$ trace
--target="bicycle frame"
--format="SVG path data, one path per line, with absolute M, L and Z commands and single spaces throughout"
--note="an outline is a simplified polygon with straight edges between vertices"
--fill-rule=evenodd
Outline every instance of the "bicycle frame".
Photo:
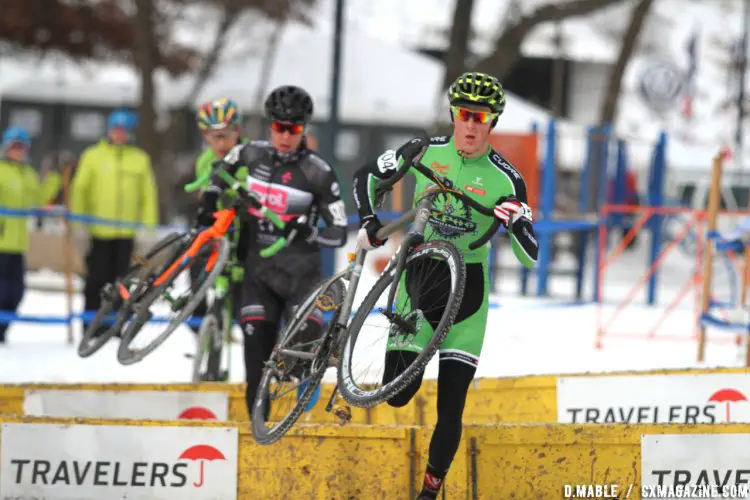
M 378 237 L 386 238 L 396 232 L 406 227 L 414 221 L 414 226 L 404 242 L 398 249 L 387 268 L 390 268 L 397 257 L 402 266 L 411 244 L 423 236 L 430 213 L 429 207 L 431 196 L 427 196 L 419 202 L 416 208 L 411 209 L 395 221 L 384 226 L 378 233 Z M 362 248 L 358 248 L 355 254 L 349 254 L 350 265 L 345 269 L 328 278 L 321 284 L 320 289 L 325 290 L 337 280 L 344 279 L 350 283 L 341 306 L 338 321 L 331 326 L 335 335 L 339 336 L 340 332 L 346 330 L 353 305 L 354 298 L 359 282 L 367 251 Z M 317 354 L 287 349 L 279 349 L 281 353 L 288 356 L 311 360 L 315 359 Z M 395 295 L 396 283 L 392 287 L 392 295 Z
M 236 209 L 219 210 L 215 215 L 216 221 L 213 226 L 200 232 L 191 245 L 183 254 L 170 265 L 168 269 L 155 280 L 154 286 L 158 286 L 165 282 L 179 268 L 186 267 L 193 260 L 200 249 L 205 243 L 214 239 L 222 238 L 226 233 L 236 217 Z M 216 261 L 218 254 L 214 249 L 209 257 L 206 266 L 206 271 L 210 271 L 213 267 Z

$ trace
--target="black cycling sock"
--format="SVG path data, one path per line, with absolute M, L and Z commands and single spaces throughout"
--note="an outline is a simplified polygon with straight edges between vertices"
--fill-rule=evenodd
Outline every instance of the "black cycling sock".
M 423 490 L 424 498 L 437 498 L 429 494 L 437 494 L 453 460 L 460 443 L 462 428 L 462 416 L 468 391 L 476 370 L 474 366 L 452 359 L 440 360 L 438 380 L 438 397 L 437 404 L 438 420 L 430 442 L 428 463 Z
M 249 415 L 252 419 L 252 409 L 263 372 L 263 365 L 269 358 L 275 344 L 278 325 L 274 322 L 254 320 L 242 323 L 244 346 L 244 356 L 246 375 L 246 403 Z M 269 406 L 270 401 L 266 400 L 266 419 L 268 418 Z
M 419 500 L 435 500 L 441 488 L 447 471 L 440 471 L 432 467 L 428 462 L 427 468 L 424 477 L 423 486 L 419 496 Z

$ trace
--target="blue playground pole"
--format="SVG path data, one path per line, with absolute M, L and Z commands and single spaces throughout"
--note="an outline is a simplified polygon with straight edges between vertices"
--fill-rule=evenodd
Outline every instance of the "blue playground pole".
M 602 132 L 605 139 L 600 145 L 602 149 L 600 157 L 601 162 L 599 166 L 601 170 L 601 175 L 598 176 L 597 196 L 596 205 L 596 210 L 599 211 L 606 202 L 607 187 L 610 173 L 609 170 L 609 151 L 610 141 L 612 137 L 612 128 L 609 124 L 602 127 Z
M 528 279 L 530 274 L 530 270 L 524 266 L 521 266 L 520 275 L 520 290 L 522 296 L 528 296 Z M 532 134 L 538 134 L 539 128 L 538 122 L 534 122 L 532 125 Z
M 550 220 L 554 209 L 556 181 L 555 163 L 557 138 L 556 133 L 556 119 L 551 119 L 548 125 L 546 141 L 546 148 L 542 171 L 543 179 L 540 203 L 541 220 Z M 549 293 L 547 287 L 552 248 L 552 232 L 545 230 L 538 235 L 539 251 L 537 270 L 537 297 L 545 296 Z
M 649 178 L 648 195 L 648 205 L 651 207 L 664 207 L 664 186 L 666 171 L 666 154 L 667 136 L 666 132 L 662 132 L 653 154 Z M 663 215 L 653 215 L 648 223 L 651 231 L 651 242 L 649 266 L 655 261 L 660 251 L 662 244 L 662 231 Z M 657 279 L 657 270 L 649 277 L 648 288 L 648 294 L 647 301 L 648 305 L 654 305 L 656 301 Z
M 622 205 L 626 203 L 626 176 L 628 167 L 627 150 L 627 144 L 622 140 L 617 140 L 617 159 L 616 170 L 614 178 L 614 197 L 613 202 L 617 205 Z M 616 227 L 623 227 L 623 221 L 628 214 L 618 213 L 612 215 L 612 225 Z
M 598 178 L 599 182 L 597 188 L 597 197 L 595 205 L 597 212 L 600 211 L 604 202 L 604 196 L 606 189 L 608 176 L 609 152 L 609 144 L 611 136 L 611 125 L 604 125 L 595 129 L 595 133 L 600 135 L 602 139 L 598 143 L 592 140 L 592 144 L 597 145 L 602 149 L 598 157 L 600 161 L 599 165 L 592 165 L 592 168 L 598 168 L 600 172 Z M 593 280 L 594 301 L 600 302 L 601 292 L 599 288 L 599 278 L 600 274 L 599 265 L 601 250 L 598 240 L 598 232 L 595 232 Z M 600 219 L 600 224 L 608 224 L 608 221 Z M 599 226 L 597 226 L 597 231 L 599 230 Z
M 579 213 L 585 213 L 588 208 L 588 200 L 589 196 L 588 183 L 591 167 L 591 160 L 592 136 L 596 127 L 588 126 L 586 133 L 586 147 L 584 160 L 579 181 L 579 200 L 578 207 Z M 583 293 L 583 284 L 587 253 L 587 247 L 591 238 L 589 231 L 584 230 L 579 233 L 580 243 L 577 250 L 577 261 L 578 263 L 576 281 L 576 299 L 581 300 Z

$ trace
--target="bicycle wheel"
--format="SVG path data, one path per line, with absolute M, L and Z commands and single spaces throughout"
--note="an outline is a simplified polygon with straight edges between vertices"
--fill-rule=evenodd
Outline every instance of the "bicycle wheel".
M 88 357 L 96 352 L 114 336 L 120 333 L 123 327 L 132 314 L 133 301 L 125 299 L 126 296 L 137 297 L 141 289 L 152 275 L 162 270 L 161 263 L 172 261 L 175 252 L 180 251 L 185 234 L 171 233 L 151 247 L 145 256 L 136 259 L 137 263 L 128 270 L 124 276 L 113 283 L 106 284 L 101 293 L 101 305 L 91 322 L 85 329 L 82 336 L 77 349 L 78 355 L 83 358 Z
M 197 351 L 193 361 L 193 373 L 192 378 L 193 382 L 212 381 L 223 381 L 224 379 L 221 369 L 222 356 L 225 334 L 224 329 L 227 319 L 231 322 L 232 317 L 226 318 L 224 312 L 225 307 L 224 299 L 215 299 L 207 314 L 203 319 L 199 329 L 197 343 Z
M 135 317 L 124 330 L 122 340 L 118 348 L 117 357 L 119 362 L 124 365 L 129 365 L 140 361 L 157 348 L 186 320 L 198 305 L 221 272 L 228 259 L 230 243 L 224 238 L 208 240 L 199 250 L 191 262 L 179 268 L 158 286 L 152 286 L 133 307 Z M 163 303 L 158 306 L 166 306 L 177 315 L 165 321 L 168 327 L 156 329 L 161 333 L 153 335 L 142 347 L 133 347 L 133 341 L 153 315 L 151 308 L 158 301 Z M 169 295 L 178 278 L 185 274 L 183 281 L 188 282 L 186 275 L 190 264 L 194 262 L 201 262 L 203 258 L 210 255 L 215 251 L 218 257 L 210 271 L 202 273 L 184 295 L 174 298 Z
M 337 321 L 339 309 L 345 294 L 345 285 L 343 279 L 339 278 L 326 285 L 326 280 L 320 283 L 301 301 L 294 314 L 280 335 L 280 339 L 265 365 L 252 410 L 252 433 L 255 441 L 261 444 L 271 444 L 283 437 L 298 419 L 312 398 L 329 365 L 329 357 L 337 342 L 336 334 L 331 327 Z M 317 339 L 305 338 L 304 330 L 310 317 L 321 318 L 323 336 Z M 310 357 L 306 359 L 289 353 L 291 351 L 309 353 Z M 284 401 L 283 396 L 293 396 Z
M 453 244 L 443 241 L 437 241 L 422 244 L 410 250 L 400 276 L 395 276 L 397 267 L 389 265 L 363 300 L 351 321 L 341 354 L 338 372 L 339 391 L 346 401 L 357 407 L 371 407 L 387 400 L 405 387 L 422 372 L 448 334 L 457 313 L 463 297 L 466 275 L 463 257 Z M 376 361 L 384 362 L 384 352 L 389 343 L 394 347 L 393 352 L 410 351 L 418 355 L 394 378 L 382 385 L 382 373 L 371 373 L 370 366 Z M 393 305 L 395 310 L 390 312 L 386 311 L 388 292 L 393 281 L 397 280 L 399 289 Z M 385 334 L 383 339 L 377 337 L 378 330 Z M 360 362 L 371 362 L 366 368 Z M 430 306 L 423 310 L 420 305 Z M 377 307 L 375 314 L 370 311 Z

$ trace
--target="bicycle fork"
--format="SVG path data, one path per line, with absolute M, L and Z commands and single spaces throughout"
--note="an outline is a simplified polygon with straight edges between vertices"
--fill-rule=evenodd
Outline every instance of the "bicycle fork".
M 338 366 L 338 359 L 342 350 L 345 348 L 347 331 L 348 320 L 353 306 L 354 294 L 351 290 L 356 290 L 358 285 L 364 263 L 366 252 L 364 249 L 360 249 L 355 253 L 348 254 L 349 267 L 348 272 L 344 275 L 344 279 L 349 282 L 350 293 L 345 294 L 344 301 L 339 312 L 339 316 L 332 328 L 331 341 L 335 342 L 333 355 L 329 360 L 332 366 Z M 340 406 L 335 405 L 339 395 L 339 386 L 337 381 L 325 408 L 325 412 L 332 413 L 338 418 L 341 425 L 351 422 L 352 418 L 350 407 L 346 405 Z
M 394 304 L 401 274 L 403 271 L 410 249 L 424 242 L 424 230 L 429 219 L 430 213 L 428 209 L 420 204 L 412 229 L 406 236 L 400 247 L 396 251 L 397 258 L 395 264 L 394 280 L 390 287 L 388 297 L 386 309 L 381 312 L 388 318 L 390 322 L 395 324 L 401 329 L 410 333 L 415 333 L 415 328 L 409 322 L 405 321 L 398 315 L 394 313 Z

